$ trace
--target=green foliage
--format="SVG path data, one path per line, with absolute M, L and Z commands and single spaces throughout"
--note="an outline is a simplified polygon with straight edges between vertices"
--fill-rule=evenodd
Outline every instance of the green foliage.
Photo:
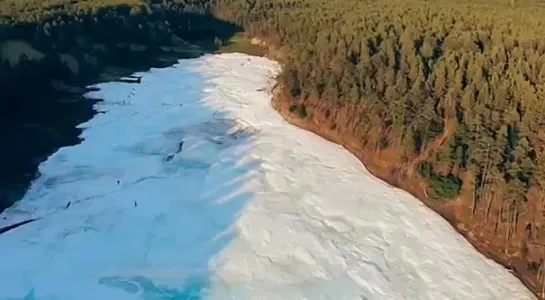
M 458 178 L 451 174 L 447 175 L 448 176 L 439 175 L 434 172 L 432 164 L 425 162 L 420 164 L 418 168 L 419 173 L 426 179 L 429 185 L 429 191 L 431 196 L 436 199 L 448 200 L 452 200 L 456 198 L 460 192 L 461 188 L 463 182 Z
M 431 196 L 437 199 L 454 200 L 458 195 L 460 191 L 462 183 L 460 179 L 453 176 L 454 175 L 442 176 L 433 174 L 429 179 L 430 188 L 430 192 Z
M 443 124 L 434 120 L 430 122 L 428 129 L 428 135 L 429 139 L 434 139 L 442 135 L 444 131 L 444 127 Z
M 430 163 L 426 162 L 422 162 L 418 167 L 418 171 L 424 178 L 428 179 L 434 174 L 433 171 L 433 167 Z
M 168 0 L 164 1 L 148 0 L 0 0 L 0 24 L 7 23 L 36 23 L 41 22 L 55 18 L 59 16 L 82 16 L 89 15 L 94 16 L 103 15 L 114 10 L 132 15 L 147 15 L 155 11 L 163 10 L 169 12 L 182 10 L 186 12 L 201 14 L 209 12 L 211 0 Z
M 387 139 L 383 137 L 379 140 L 379 147 L 380 149 L 384 149 L 388 147 L 389 143 Z
M 264 47 L 257 45 L 252 44 L 250 40 L 242 34 L 240 33 L 235 35 L 225 42 L 219 42 L 216 40 L 217 44 L 222 45 L 217 52 L 224 53 L 243 53 L 256 56 L 262 56 L 266 53 Z
M 307 113 L 306 108 L 304 105 L 293 105 L 289 107 L 289 111 L 297 113 L 298 116 L 303 119 L 307 117 Z
M 0 16 L 4 16 L 4 22 L 39 22 L 57 15 L 64 14 L 84 15 L 95 14 L 101 9 L 113 7 L 126 7 L 134 12 L 145 10 L 147 5 L 145 0 L 92 0 L 82 1 L 60 0 L 2 0 L 0 3 Z

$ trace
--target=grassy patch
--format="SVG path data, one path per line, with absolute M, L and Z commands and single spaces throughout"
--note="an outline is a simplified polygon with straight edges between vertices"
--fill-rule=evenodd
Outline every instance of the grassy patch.
M 430 193 L 434 198 L 448 200 L 454 200 L 458 195 L 461 189 L 462 181 L 458 178 L 450 174 L 447 176 L 443 176 L 434 174 L 427 180 L 430 184 Z
M 419 166 L 418 170 L 421 175 L 427 180 L 428 184 L 428 191 L 433 198 L 441 200 L 453 200 L 457 197 L 460 192 L 463 183 L 461 179 L 451 174 L 446 175 L 448 176 L 440 175 L 435 173 L 431 164 L 424 162 Z
M 265 48 L 261 46 L 252 44 L 250 39 L 246 37 L 242 33 L 238 33 L 229 39 L 230 40 L 225 41 L 215 40 L 219 47 L 218 53 L 244 53 L 249 55 L 258 56 L 264 56 L 266 52 Z

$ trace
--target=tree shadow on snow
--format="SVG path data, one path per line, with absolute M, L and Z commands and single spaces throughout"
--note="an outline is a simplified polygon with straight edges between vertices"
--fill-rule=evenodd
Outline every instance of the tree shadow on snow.
M 5 212 L 31 210 L 34 196 L 58 202 L 48 206 L 48 212 L 41 219 L 10 232 L 5 235 L 21 235 L 21 240 L 31 234 L 41 234 L 48 223 L 63 224 L 64 238 L 56 242 L 57 248 L 84 252 L 87 243 L 81 242 L 76 250 L 70 242 L 72 235 L 78 235 L 78 241 L 89 240 L 88 244 L 110 243 L 103 251 L 110 254 L 124 251 L 130 245 L 135 245 L 127 255 L 138 257 L 138 263 L 111 265 L 106 269 L 92 269 L 95 283 L 102 288 L 143 299 L 199 299 L 207 294 L 211 276 L 210 263 L 229 243 L 236 233 L 236 223 L 242 211 L 254 196 L 245 186 L 259 168 L 260 160 L 251 158 L 248 152 L 258 132 L 227 115 L 214 111 L 201 101 L 205 95 L 195 93 L 178 103 L 170 101 L 173 95 L 163 97 L 145 89 L 154 83 L 151 75 L 162 70 L 153 68 L 149 73 L 138 73 L 142 78 L 142 85 L 121 84 L 133 89 L 130 95 L 150 93 L 149 101 L 165 102 L 149 109 L 179 110 L 179 122 L 156 134 L 146 134 L 136 143 L 116 147 L 113 151 L 123 157 L 132 157 L 135 161 L 125 166 L 113 159 L 107 166 L 78 163 L 77 147 L 86 147 L 87 141 L 50 158 L 46 164 L 59 164 L 53 173 L 43 172 L 24 199 Z M 108 107 L 123 106 L 132 109 L 130 99 L 106 99 L 97 105 L 108 115 Z M 186 64 L 179 67 L 187 84 L 203 84 L 200 75 L 184 69 Z M 85 252 L 87 264 L 100 268 L 102 252 Z M 41 255 L 40 249 L 55 241 L 47 240 L 50 234 L 43 236 L 39 242 L 24 247 L 35 247 L 37 255 Z M 23 299 L 40 299 L 40 287 L 35 285 Z M 56 276 L 53 263 L 45 265 L 51 270 L 40 270 L 36 276 Z M 92 121 L 86 125 L 92 130 L 96 126 L 107 126 L 107 122 Z M 95 189 L 106 177 L 113 179 Z M 148 169 L 141 172 L 139 165 L 146 165 Z M 76 191 L 72 195 L 68 191 L 72 185 Z M 51 257 L 44 255 L 43 260 L 54 261 Z M 0 248 L 4 237 L 0 234 Z M 122 180 L 114 180 L 118 174 Z M 113 221 L 107 221 L 111 213 Z M 97 143 L 96 138 L 88 143 Z M 143 240 L 138 245 L 134 240 Z M 182 94 L 174 97 L 186 97 Z

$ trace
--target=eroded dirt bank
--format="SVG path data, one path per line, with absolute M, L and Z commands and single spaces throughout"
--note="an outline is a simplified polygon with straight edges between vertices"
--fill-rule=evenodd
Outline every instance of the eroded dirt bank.
M 452 202 L 442 202 L 432 199 L 427 195 L 425 182 L 415 170 L 415 163 L 401 163 L 400 149 L 393 148 L 381 149 L 376 149 L 378 135 L 374 134 L 372 129 L 365 132 L 366 127 L 359 123 L 354 113 L 363 109 L 354 104 L 346 105 L 324 101 L 303 100 L 295 100 L 280 86 L 275 86 L 272 105 L 286 121 L 293 125 L 312 132 L 330 141 L 341 145 L 357 157 L 373 175 L 383 180 L 393 186 L 404 190 L 410 193 L 443 217 L 475 247 L 478 251 L 509 269 L 537 296 L 543 299 L 540 286 L 529 266 L 531 262 L 518 255 L 521 253 L 504 251 L 501 247 L 503 240 L 496 235 L 490 234 L 485 222 L 468 214 L 463 203 L 463 196 Z M 524 236 L 515 236 L 514 239 L 524 239 Z

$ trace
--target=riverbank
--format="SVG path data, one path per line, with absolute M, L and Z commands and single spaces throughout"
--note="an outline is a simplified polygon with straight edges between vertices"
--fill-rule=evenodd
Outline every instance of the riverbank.
M 437 299 L 441 293 L 445 298 L 462 299 L 498 299 L 502 297 L 525 299 L 533 298 L 520 282 L 500 266 L 487 260 L 473 248 L 441 218 L 406 193 L 391 187 L 372 176 L 345 150 L 305 131 L 285 125 L 282 115 L 272 108 L 265 107 L 261 102 L 271 100 L 248 95 L 239 99 L 245 105 L 232 107 L 232 114 L 251 121 L 252 126 L 258 128 L 260 135 L 251 153 L 257 152 L 263 161 L 264 177 L 256 176 L 251 182 L 252 190 L 263 191 L 242 214 L 237 225 L 238 236 L 221 255 L 218 262 L 220 282 L 231 289 L 221 289 L 215 293 L 217 300 L 226 291 L 242 295 L 257 295 L 249 291 L 259 291 L 259 296 L 282 297 L 286 299 L 319 298 L 323 295 L 335 295 L 340 299 L 352 299 L 363 296 L 372 299 Z M 222 69 L 217 73 L 239 77 L 240 83 L 226 89 L 232 93 L 241 88 L 252 76 L 242 71 L 243 67 L 233 67 L 226 71 Z M 512 294 L 485 292 L 479 289 L 507 289 L 514 282 L 522 288 L 516 292 L 511 289 Z M 473 284 L 480 281 L 471 279 L 476 273 L 492 283 L 485 285 Z M 440 278 L 442 270 L 451 274 L 450 280 Z M 502 276 L 486 273 L 492 269 L 497 270 Z M 216 64 L 212 64 L 205 70 L 212 71 Z M 480 269 L 484 264 L 491 269 Z M 255 103 L 249 102 L 246 98 L 252 98 Z
M 170 66 L 180 59 L 197 57 L 217 51 L 221 44 L 227 44 L 239 29 L 234 25 L 217 19 L 212 16 L 188 12 L 180 6 L 157 7 L 145 14 L 132 13 L 122 6 L 105 7 L 93 15 L 59 14 L 41 20 L 37 23 L 2 25 L 0 32 L 0 91 L 0 141 L 3 146 L 0 150 L 0 212 L 22 198 L 32 181 L 39 177 L 38 165 L 59 148 L 76 145 L 81 142 L 79 125 L 91 119 L 97 112 L 92 108 L 100 99 L 84 99 L 83 94 L 87 92 L 86 85 L 117 80 L 134 72 Z
M 32 181 L 40 176 L 38 165 L 60 148 L 75 145 L 81 142 L 80 134 L 82 132 L 78 125 L 89 120 L 97 113 L 92 107 L 102 99 L 87 99 L 82 96 L 88 90 L 78 86 L 70 86 L 66 88 L 71 90 L 58 90 L 49 86 L 42 88 L 36 88 L 33 92 L 34 101 L 29 101 L 28 105 L 20 105 L 7 110 L 1 123 L 0 138 L 2 145 L 7 145 L 0 149 L 0 160 L 3 167 L 0 173 L 0 212 L 11 205 L 23 196 Z M 136 71 L 144 71 L 152 67 L 167 67 L 170 63 L 165 64 L 165 60 L 160 60 L 145 67 L 135 66 L 101 72 L 97 76 L 82 80 L 81 84 L 115 81 Z M 168 57 L 172 64 L 176 61 L 176 57 Z
M 137 299 L 168 295 L 185 299 L 215 299 L 236 298 L 295 299 L 411 299 L 434 300 L 439 298 L 489 300 L 502 299 L 534 299 L 525 287 L 502 267 L 487 260 L 475 250 L 441 218 L 406 193 L 391 187 L 369 174 L 353 155 L 341 147 L 287 123 L 271 106 L 271 88 L 281 67 L 272 60 L 233 53 L 182 60 L 172 67 L 134 74 L 143 83 L 112 82 L 100 84 L 87 96 L 105 99 L 96 106 L 102 113 L 82 125 L 84 141 L 76 146 L 60 149 L 39 167 L 43 172 L 22 200 L 2 214 L 0 223 L 13 224 L 28 216 L 40 219 L 0 235 L 0 248 L 6 249 L 0 257 L 0 277 L 5 278 L 4 296 L 22 298 L 26 296 L 72 299 Z M 92 290 L 91 294 L 81 294 L 81 290 Z M 71 286 L 57 284 L 69 281 Z
M 408 175 L 409 166 L 401 164 L 394 149 L 387 152 L 381 153 L 375 149 L 371 149 L 366 142 L 353 137 L 347 131 L 355 129 L 347 126 L 350 122 L 351 111 L 358 111 L 353 107 L 342 106 L 334 107 L 330 106 L 330 103 L 316 102 L 309 100 L 295 102 L 281 86 L 277 86 L 272 101 L 273 108 L 289 123 L 342 146 L 358 158 L 370 173 L 394 187 L 408 192 L 414 196 L 445 219 L 481 253 L 510 270 L 537 296 L 540 296 L 537 283 L 532 275 L 525 272 L 527 269 L 526 262 L 516 257 L 506 255 L 503 251 L 496 249 L 486 240 L 467 229 L 465 224 L 468 220 L 460 219 L 457 202 L 440 202 L 429 197 L 426 192 L 427 184 L 418 174 Z M 304 106 L 304 113 L 301 112 Z
M 0 226 L 15 224 L 30 218 L 37 220 L 0 235 L 3 286 L 0 297 L 22 298 L 26 297 L 73 299 L 129 299 L 170 296 L 182 299 L 195 299 L 208 285 L 208 261 L 226 242 L 222 239 L 216 242 L 211 241 L 230 225 L 238 210 L 248 199 L 247 195 L 233 196 L 230 205 L 217 205 L 218 195 L 206 195 L 214 187 L 237 190 L 244 181 L 232 182 L 233 177 L 244 177 L 255 169 L 255 164 L 238 164 L 251 136 L 233 120 L 221 118 L 222 112 L 211 110 L 206 104 L 204 92 L 207 85 L 195 67 L 205 57 L 181 60 L 169 68 L 155 68 L 134 74 L 133 78 L 140 78 L 140 84 L 114 81 L 97 84 L 85 97 L 104 99 L 94 106 L 99 113 L 90 120 L 78 126 L 82 131 L 82 143 L 60 149 L 39 165 L 42 176 L 35 180 L 23 198 L 1 215 Z M 59 284 L 69 281 L 71 286 Z M 81 294 L 82 290 L 93 292 Z
M 358 129 L 358 120 L 354 113 L 363 109 L 354 103 L 343 104 L 309 99 L 295 101 L 288 90 L 278 84 L 274 89 L 271 104 L 276 111 L 289 123 L 303 129 L 311 132 L 327 140 L 342 146 L 356 156 L 371 174 L 394 187 L 408 192 L 442 217 L 478 251 L 484 255 L 512 272 L 524 285 L 538 297 L 545 299 L 541 289 L 542 285 L 536 281 L 535 270 L 529 269 L 529 262 L 518 256 L 518 253 L 509 254 L 496 246 L 504 242 L 500 239 L 486 234 L 472 231 L 471 216 L 464 212 L 461 196 L 457 201 L 446 202 L 437 200 L 428 195 L 428 182 L 417 172 L 418 162 L 411 163 L 401 163 L 401 156 L 402 149 L 390 148 L 383 150 L 375 147 L 381 136 L 362 132 Z M 253 38 L 252 43 L 268 47 L 267 57 L 282 62 L 285 49 L 279 49 L 268 45 L 265 39 Z M 441 143 L 436 143 L 436 147 L 442 147 Z M 361 139 L 364 135 L 368 139 Z

